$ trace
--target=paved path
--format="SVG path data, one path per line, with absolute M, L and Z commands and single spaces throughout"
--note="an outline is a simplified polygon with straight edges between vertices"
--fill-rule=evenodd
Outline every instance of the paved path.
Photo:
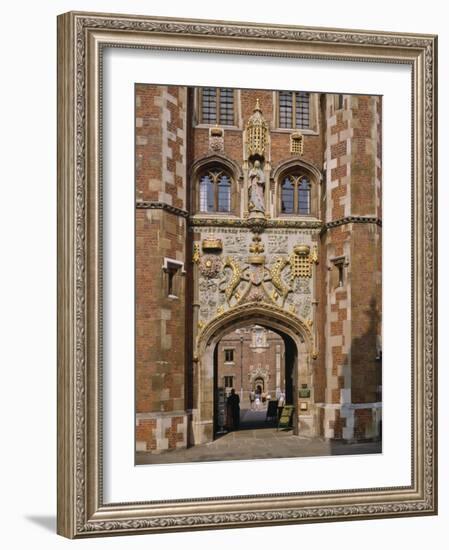
M 154 454 L 143 452 L 137 453 L 136 464 L 155 464 L 189 462 L 229 460 L 246 460 L 268 458 L 280 458 L 314 456 L 370 454 L 381 452 L 381 442 L 374 442 L 350 444 L 316 438 L 311 439 L 300 435 L 294 436 L 291 430 L 277 430 L 272 423 L 265 423 L 266 411 L 258 411 L 242 410 L 241 419 L 241 429 L 224 435 L 209 443 L 184 449 L 178 449 L 159 454 Z
M 240 430 L 251 429 L 255 429 L 271 427 L 275 427 L 276 423 L 272 421 L 268 422 L 266 420 L 266 409 L 256 410 L 246 409 L 242 409 L 240 416 Z

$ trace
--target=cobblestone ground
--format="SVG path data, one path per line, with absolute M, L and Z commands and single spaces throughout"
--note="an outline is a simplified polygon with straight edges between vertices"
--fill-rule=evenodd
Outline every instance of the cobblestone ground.
M 352 444 L 335 441 L 329 441 L 319 438 L 308 438 L 300 435 L 294 436 L 291 430 L 277 430 L 273 424 L 265 421 L 266 415 L 265 411 L 242 410 L 240 429 L 223 435 L 212 442 L 191 447 L 187 449 L 178 449 L 159 454 L 154 454 L 143 452 L 136 453 L 136 464 L 156 464 L 190 462 L 230 460 L 246 460 L 268 458 L 283 458 L 339 455 L 372 454 L 381 452 L 381 442 L 356 443 Z

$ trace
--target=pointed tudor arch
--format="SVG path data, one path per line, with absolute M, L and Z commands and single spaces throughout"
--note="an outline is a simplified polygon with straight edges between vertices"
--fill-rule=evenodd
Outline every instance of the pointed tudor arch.
M 275 306 L 265 303 L 255 303 L 244 304 L 235 307 L 216 317 L 209 322 L 198 335 L 196 349 L 196 356 L 198 357 L 205 352 L 207 346 L 213 345 L 217 342 L 226 334 L 231 331 L 249 324 L 258 324 L 279 332 L 279 331 L 288 335 L 299 345 L 306 348 L 307 352 L 311 352 L 313 348 L 312 335 L 306 324 L 299 318 L 294 315 Z
M 293 158 L 279 164 L 273 172 L 273 178 L 275 186 L 275 204 L 277 216 L 285 214 L 282 210 L 282 185 L 287 182 L 290 176 L 295 176 L 292 180 L 301 181 L 306 181 L 310 189 L 309 200 L 310 205 L 308 214 L 319 218 L 319 212 L 320 184 L 324 176 L 315 165 L 300 158 Z M 296 206 L 293 212 L 286 213 L 289 215 L 303 215 L 298 210 Z M 297 190 L 294 191 L 292 186 L 290 200 L 293 201 L 293 193 L 294 195 L 297 202 Z
M 237 204 L 236 199 L 239 186 L 237 185 L 243 176 L 241 169 L 238 164 L 224 155 L 212 154 L 203 157 L 195 161 L 191 170 L 191 179 L 193 192 L 191 201 L 192 203 L 192 210 L 195 214 L 200 212 L 200 183 L 202 176 L 210 170 L 217 170 L 222 171 L 230 180 L 230 208 L 229 213 L 234 214 L 236 213 Z
M 212 165 L 216 164 L 220 164 L 227 168 L 232 174 L 235 179 L 237 180 L 243 177 L 242 171 L 239 165 L 228 157 L 224 155 L 213 154 L 202 157 L 198 159 L 193 163 L 191 171 L 192 177 L 197 177 L 199 173 L 205 168 Z

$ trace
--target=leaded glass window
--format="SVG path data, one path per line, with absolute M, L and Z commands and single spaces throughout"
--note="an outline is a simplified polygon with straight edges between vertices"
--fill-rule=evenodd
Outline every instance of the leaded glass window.
M 311 213 L 311 188 L 310 181 L 305 175 L 287 175 L 283 180 L 281 186 L 281 213 L 287 214 L 308 215 Z
M 220 168 L 213 168 L 202 174 L 199 180 L 199 204 L 201 212 L 230 212 L 231 208 L 231 178 Z
M 310 183 L 306 177 L 302 177 L 297 185 L 297 209 L 299 214 L 310 214 Z
M 310 128 L 310 94 L 307 92 L 301 92 L 279 91 L 279 128 Z
M 219 179 L 217 184 L 218 188 L 218 192 L 217 209 L 220 212 L 230 212 L 231 188 L 231 182 L 228 176 L 227 177 L 224 173 Z
M 201 110 L 201 119 L 203 123 L 208 124 L 212 124 L 216 123 L 217 109 L 217 88 L 202 88 L 202 92 L 201 97 L 202 97 Z
M 200 117 L 200 122 L 204 124 L 211 124 L 227 125 L 231 126 L 235 124 L 234 107 L 234 90 L 231 88 L 201 88 L 200 95 L 201 100 Z
M 233 89 L 229 88 L 220 88 L 219 91 L 219 119 L 221 125 L 234 125 L 234 93 Z
M 215 206 L 214 195 L 214 184 L 209 174 L 203 176 L 200 180 L 200 211 L 205 212 L 213 211 Z
M 286 214 L 294 213 L 294 186 L 289 176 L 284 181 L 282 185 L 281 196 L 281 209 L 282 213 L 288 213 Z

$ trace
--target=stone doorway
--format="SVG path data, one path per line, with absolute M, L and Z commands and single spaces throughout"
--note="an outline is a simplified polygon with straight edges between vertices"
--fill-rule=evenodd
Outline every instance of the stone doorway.
M 291 405 L 296 408 L 295 398 L 298 394 L 298 351 L 294 340 L 281 330 L 261 324 L 251 324 L 236 328 L 230 327 L 215 345 L 213 357 L 214 364 L 213 371 L 214 401 L 213 438 L 221 437 L 225 433 L 235 431 L 277 428 L 277 404 Z M 235 399 L 228 399 L 232 392 L 239 397 L 240 410 L 238 426 L 234 425 L 230 403 Z M 297 409 L 292 418 L 291 432 L 296 435 L 298 431 Z

